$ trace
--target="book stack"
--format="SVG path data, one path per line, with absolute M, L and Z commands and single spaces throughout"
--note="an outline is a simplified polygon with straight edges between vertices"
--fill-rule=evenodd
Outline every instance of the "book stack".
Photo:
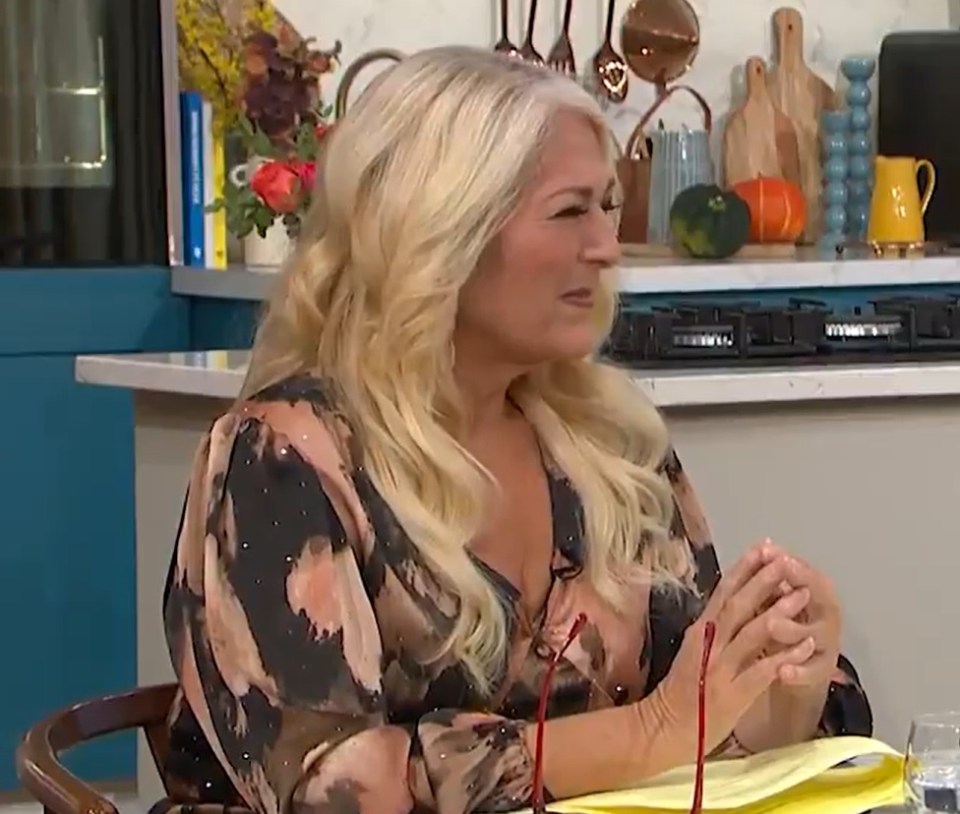
M 183 196 L 183 229 L 184 265 L 207 268 L 223 269 L 227 268 L 227 235 L 225 211 L 221 210 L 212 212 L 208 209 L 215 200 L 222 197 L 226 178 L 223 136 L 214 133 L 212 123 L 212 106 L 196 91 L 182 91 L 180 96 L 181 146 L 181 172 Z

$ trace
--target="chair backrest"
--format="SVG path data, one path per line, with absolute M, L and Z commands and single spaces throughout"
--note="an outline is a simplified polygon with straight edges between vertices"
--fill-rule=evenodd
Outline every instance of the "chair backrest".
M 177 692 L 175 683 L 138 689 L 124 694 L 92 699 L 55 712 L 31 728 L 23 738 L 16 754 L 17 773 L 23 785 L 44 807 L 45 811 L 57 814 L 118 814 L 115 806 L 91 787 L 71 773 L 60 763 L 59 756 L 62 751 L 89 740 L 119 731 L 143 728 L 158 768 L 165 762 L 169 745 L 166 724 L 166 720 Z

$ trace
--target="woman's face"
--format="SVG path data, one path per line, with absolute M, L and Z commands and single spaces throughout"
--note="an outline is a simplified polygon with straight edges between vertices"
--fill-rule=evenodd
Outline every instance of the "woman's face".
M 597 135 L 588 119 L 574 113 L 558 114 L 541 158 L 539 170 L 512 216 L 461 291 L 455 338 L 455 351 L 496 364 L 526 368 L 554 360 L 584 357 L 596 347 L 598 329 L 594 313 L 601 270 L 617 262 L 619 253 L 615 219 L 611 213 L 612 177 Z

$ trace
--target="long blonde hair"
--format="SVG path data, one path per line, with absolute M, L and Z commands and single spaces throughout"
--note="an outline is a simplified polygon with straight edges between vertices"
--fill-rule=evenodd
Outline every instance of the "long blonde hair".
M 534 173 L 552 119 L 559 110 L 579 112 L 593 124 L 613 163 L 610 136 L 596 102 L 572 81 L 546 69 L 467 47 L 444 47 L 417 53 L 377 77 L 327 139 L 314 204 L 297 247 L 258 328 L 243 398 L 295 373 L 314 370 L 336 382 L 361 441 L 367 473 L 436 577 L 460 599 L 460 611 L 445 647 L 436 656 L 450 651 L 463 660 L 480 690 L 488 692 L 502 669 L 507 643 L 506 619 L 494 591 L 467 553 L 495 493 L 494 479 L 457 440 L 465 413 L 454 381 L 452 343 L 459 291 L 509 217 Z M 690 570 L 689 555 L 668 536 L 673 497 L 659 469 L 667 447 L 662 417 L 625 374 L 591 359 L 550 363 L 516 382 L 510 391 L 583 500 L 586 552 L 585 573 L 600 594 L 616 608 L 639 574 L 656 584 L 677 584 Z M 616 292 L 608 273 L 598 312 L 598 344 L 609 330 L 616 308 Z

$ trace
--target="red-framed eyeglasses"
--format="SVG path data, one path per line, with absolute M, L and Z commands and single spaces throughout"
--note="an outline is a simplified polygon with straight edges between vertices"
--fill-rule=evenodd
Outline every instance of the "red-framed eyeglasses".
M 588 620 L 586 615 L 581 613 L 576 618 L 563 645 L 552 656 L 542 683 L 538 700 L 532 806 L 534 814 L 547 814 L 543 776 L 543 743 L 547 706 L 554 673 L 560 660 L 581 632 Z M 707 621 L 705 627 L 698 681 L 698 702 L 697 716 L 698 726 L 696 764 L 693 799 L 690 814 L 701 814 L 703 800 L 706 724 L 706 686 L 708 665 L 716 632 L 715 622 Z

